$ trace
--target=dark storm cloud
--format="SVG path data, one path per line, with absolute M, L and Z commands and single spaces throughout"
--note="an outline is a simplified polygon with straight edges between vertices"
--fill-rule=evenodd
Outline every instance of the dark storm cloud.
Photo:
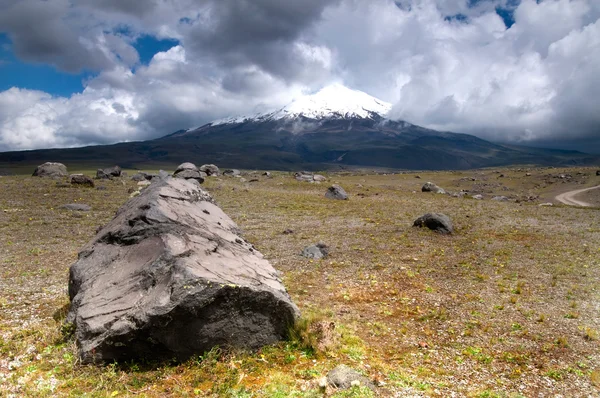
M 66 19 L 69 3 L 65 0 L 46 1 L 32 0 L 18 0 L 0 4 L 0 32 L 7 32 L 12 42 L 15 54 L 20 58 L 26 61 L 52 64 L 61 69 L 71 72 L 75 72 L 85 68 L 100 70 L 111 66 L 112 62 L 106 54 L 99 50 L 88 40 L 87 44 L 80 36 L 78 31 L 73 28 Z
M 319 20 L 324 9 L 330 5 L 339 2 L 335 0 L 282 1 L 278 0 L 220 0 L 211 2 L 198 17 L 184 29 L 185 35 L 182 42 L 191 56 L 210 57 L 224 67 L 235 67 L 241 65 L 255 65 L 267 72 L 285 78 L 293 78 L 299 75 L 302 69 L 312 62 L 293 44 L 302 39 L 304 32 Z
M 83 5 L 103 11 L 121 13 L 137 17 L 141 17 L 154 12 L 160 0 L 79 0 L 77 5 Z

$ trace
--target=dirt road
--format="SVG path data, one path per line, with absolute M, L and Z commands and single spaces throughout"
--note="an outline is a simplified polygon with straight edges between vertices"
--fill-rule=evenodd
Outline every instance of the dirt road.
M 575 190 L 563 193 L 556 196 L 555 199 L 560 202 L 564 204 L 575 206 L 587 207 L 592 206 L 591 204 L 575 199 L 575 196 L 588 191 L 600 188 L 600 185 L 594 187 L 582 189 Z

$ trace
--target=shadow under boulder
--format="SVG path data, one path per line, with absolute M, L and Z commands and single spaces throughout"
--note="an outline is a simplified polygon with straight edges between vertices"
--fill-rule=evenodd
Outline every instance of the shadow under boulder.
M 254 349 L 286 338 L 290 326 L 300 314 L 291 300 L 275 270 L 253 246 L 240 237 L 238 227 L 214 202 L 196 181 L 168 177 L 154 182 L 138 196 L 128 201 L 117 214 L 80 252 L 78 261 L 70 267 L 69 292 L 72 305 L 66 321 L 74 325 L 80 356 L 84 363 L 136 359 L 161 360 L 176 358 L 182 360 L 204 352 L 216 346 Z

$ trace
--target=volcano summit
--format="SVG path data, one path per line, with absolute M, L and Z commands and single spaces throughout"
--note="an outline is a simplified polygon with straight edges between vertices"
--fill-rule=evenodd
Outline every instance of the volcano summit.
M 353 90 L 339 84 L 333 84 L 316 93 L 298 98 L 283 108 L 250 116 L 242 116 L 220 119 L 194 129 L 182 130 L 155 140 L 82 148 L 4 153 L 0 154 L 0 162 L 20 161 L 35 164 L 48 159 L 64 162 L 76 162 L 80 164 L 117 163 L 129 168 L 152 164 L 175 165 L 184 160 L 196 163 L 214 163 L 221 166 L 250 169 L 277 169 L 282 170 L 319 169 L 376 168 L 436 170 L 445 169 L 467 169 L 515 164 L 557 165 L 590 164 L 598 161 L 597 157 L 573 151 L 547 150 L 495 144 L 471 135 L 437 131 L 417 126 L 405 121 L 388 119 L 392 105 L 360 91 Z

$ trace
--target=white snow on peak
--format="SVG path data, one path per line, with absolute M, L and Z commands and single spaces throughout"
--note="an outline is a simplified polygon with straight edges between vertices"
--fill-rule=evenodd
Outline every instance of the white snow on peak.
M 300 97 L 281 109 L 273 112 L 261 113 L 251 116 L 244 116 L 221 119 L 210 123 L 214 125 L 238 123 L 253 121 L 263 122 L 267 121 L 296 118 L 301 116 L 316 120 L 328 118 L 340 119 L 345 118 L 370 118 L 373 112 L 384 117 L 391 108 L 391 104 L 375 98 L 363 92 L 350 89 L 340 84 L 333 84 L 322 89 L 317 93 Z

